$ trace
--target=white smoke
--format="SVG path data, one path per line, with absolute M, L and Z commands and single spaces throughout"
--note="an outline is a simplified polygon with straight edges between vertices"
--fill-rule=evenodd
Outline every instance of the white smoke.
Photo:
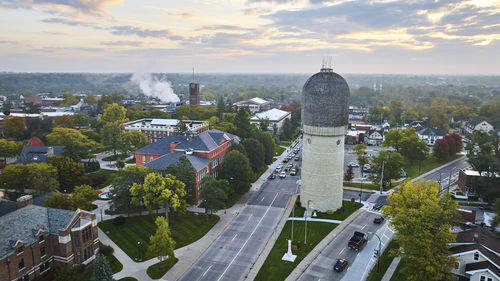
M 159 98 L 163 102 L 167 103 L 172 102 L 179 102 L 180 100 L 171 87 L 171 83 L 165 78 L 159 79 L 153 75 L 149 73 L 134 73 L 131 78 L 132 82 L 137 84 L 143 92 L 147 96 Z

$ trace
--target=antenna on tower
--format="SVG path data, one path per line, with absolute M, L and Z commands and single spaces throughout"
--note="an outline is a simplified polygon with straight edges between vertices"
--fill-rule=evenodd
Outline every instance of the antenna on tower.
M 194 75 L 194 66 L 192 69 L 192 82 L 194 83 L 195 82 Z

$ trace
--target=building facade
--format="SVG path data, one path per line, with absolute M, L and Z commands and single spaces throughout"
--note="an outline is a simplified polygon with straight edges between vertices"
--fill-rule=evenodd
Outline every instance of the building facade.
M 268 101 L 257 97 L 251 99 L 234 103 L 233 102 L 233 106 L 246 108 L 248 108 L 251 114 L 253 114 L 262 111 L 266 111 L 270 109 L 271 109 L 271 102 Z
M 32 280 L 53 268 L 66 264 L 79 264 L 86 265 L 92 262 L 99 249 L 99 241 L 95 214 L 81 210 L 73 211 L 49 208 L 32 205 L 32 197 L 28 195 L 18 199 L 18 209 L 0 217 L 0 224 L 2 228 L 0 232 L 0 281 L 23 280 L 23 281 Z
M 193 167 L 195 171 L 196 185 L 192 190 L 186 190 L 192 199 L 191 204 L 197 205 L 199 198 L 199 187 L 204 176 L 211 175 L 215 177 L 225 155 L 232 144 L 240 142 L 237 136 L 218 130 L 209 130 L 197 135 L 189 134 L 185 136 L 181 136 L 171 135 L 135 151 L 136 166 L 143 166 L 162 171 L 164 171 L 169 166 L 177 163 L 182 156 L 186 157 Z
M 148 140 L 148 143 L 152 143 L 157 141 L 165 137 L 176 134 L 178 130 L 178 126 L 180 121 L 176 119 L 141 119 L 121 124 L 125 132 L 129 132 L 133 130 L 139 131 L 145 134 Z M 188 130 L 196 134 L 198 134 L 208 130 L 209 126 L 207 122 L 203 121 L 191 120 L 183 120 L 182 122 L 185 124 Z

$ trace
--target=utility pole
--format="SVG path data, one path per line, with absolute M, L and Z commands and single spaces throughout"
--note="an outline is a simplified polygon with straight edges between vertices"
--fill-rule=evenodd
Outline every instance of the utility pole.
M 306 245 L 307 241 L 307 208 L 304 213 L 305 225 L 305 234 L 304 232 L 305 237 L 304 241 L 304 245 Z
M 292 226 L 291 237 L 291 241 L 293 241 L 294 227 L 294 220 L 292 220 Z M 295 203 L 294 206 L 292 210 L 293 214 L 293 218 L 295 218 L 294 211 L 295 207 Z
M 383 182 L 384 166 L 385 162 L 382 162 L 382 168 L 380 182 L 380 194 L 384 193 L 383 192 Z

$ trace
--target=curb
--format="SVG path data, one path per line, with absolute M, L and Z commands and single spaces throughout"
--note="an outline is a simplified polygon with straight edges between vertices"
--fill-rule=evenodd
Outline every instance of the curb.
M 466 156 L 462 156 L 450 162 L 446 163 L 445 164 L 435 168 L 436 169 L 434 169 L 412 179 L 412 182 L 416 181 L 420 179 L 441 169 L 449 166 L 466 158 Z
M 294 281 L 298 279 L 307 269 L 310 265 L 327 246 L 336 238 L 338 234 L 346 228 L 355 218 L 363 212 L 361 208 L 353 213 L 334 229 L 322 240 L 318 244 L 295 268 L 289 276 L 284 281 Z
M 283 212 L 279 222 L 276 228 L 275 234 L 271 234 L 271 238 L 266 242 L 266 244 L 256 260 L 250 268 L 248 274 L 246 274 L 243 280 L 254 280 L 263 264 L 268 256 L 274 245 L 285 224 L 299 194 L 295 194 L 290 197 L 286 207 Z

